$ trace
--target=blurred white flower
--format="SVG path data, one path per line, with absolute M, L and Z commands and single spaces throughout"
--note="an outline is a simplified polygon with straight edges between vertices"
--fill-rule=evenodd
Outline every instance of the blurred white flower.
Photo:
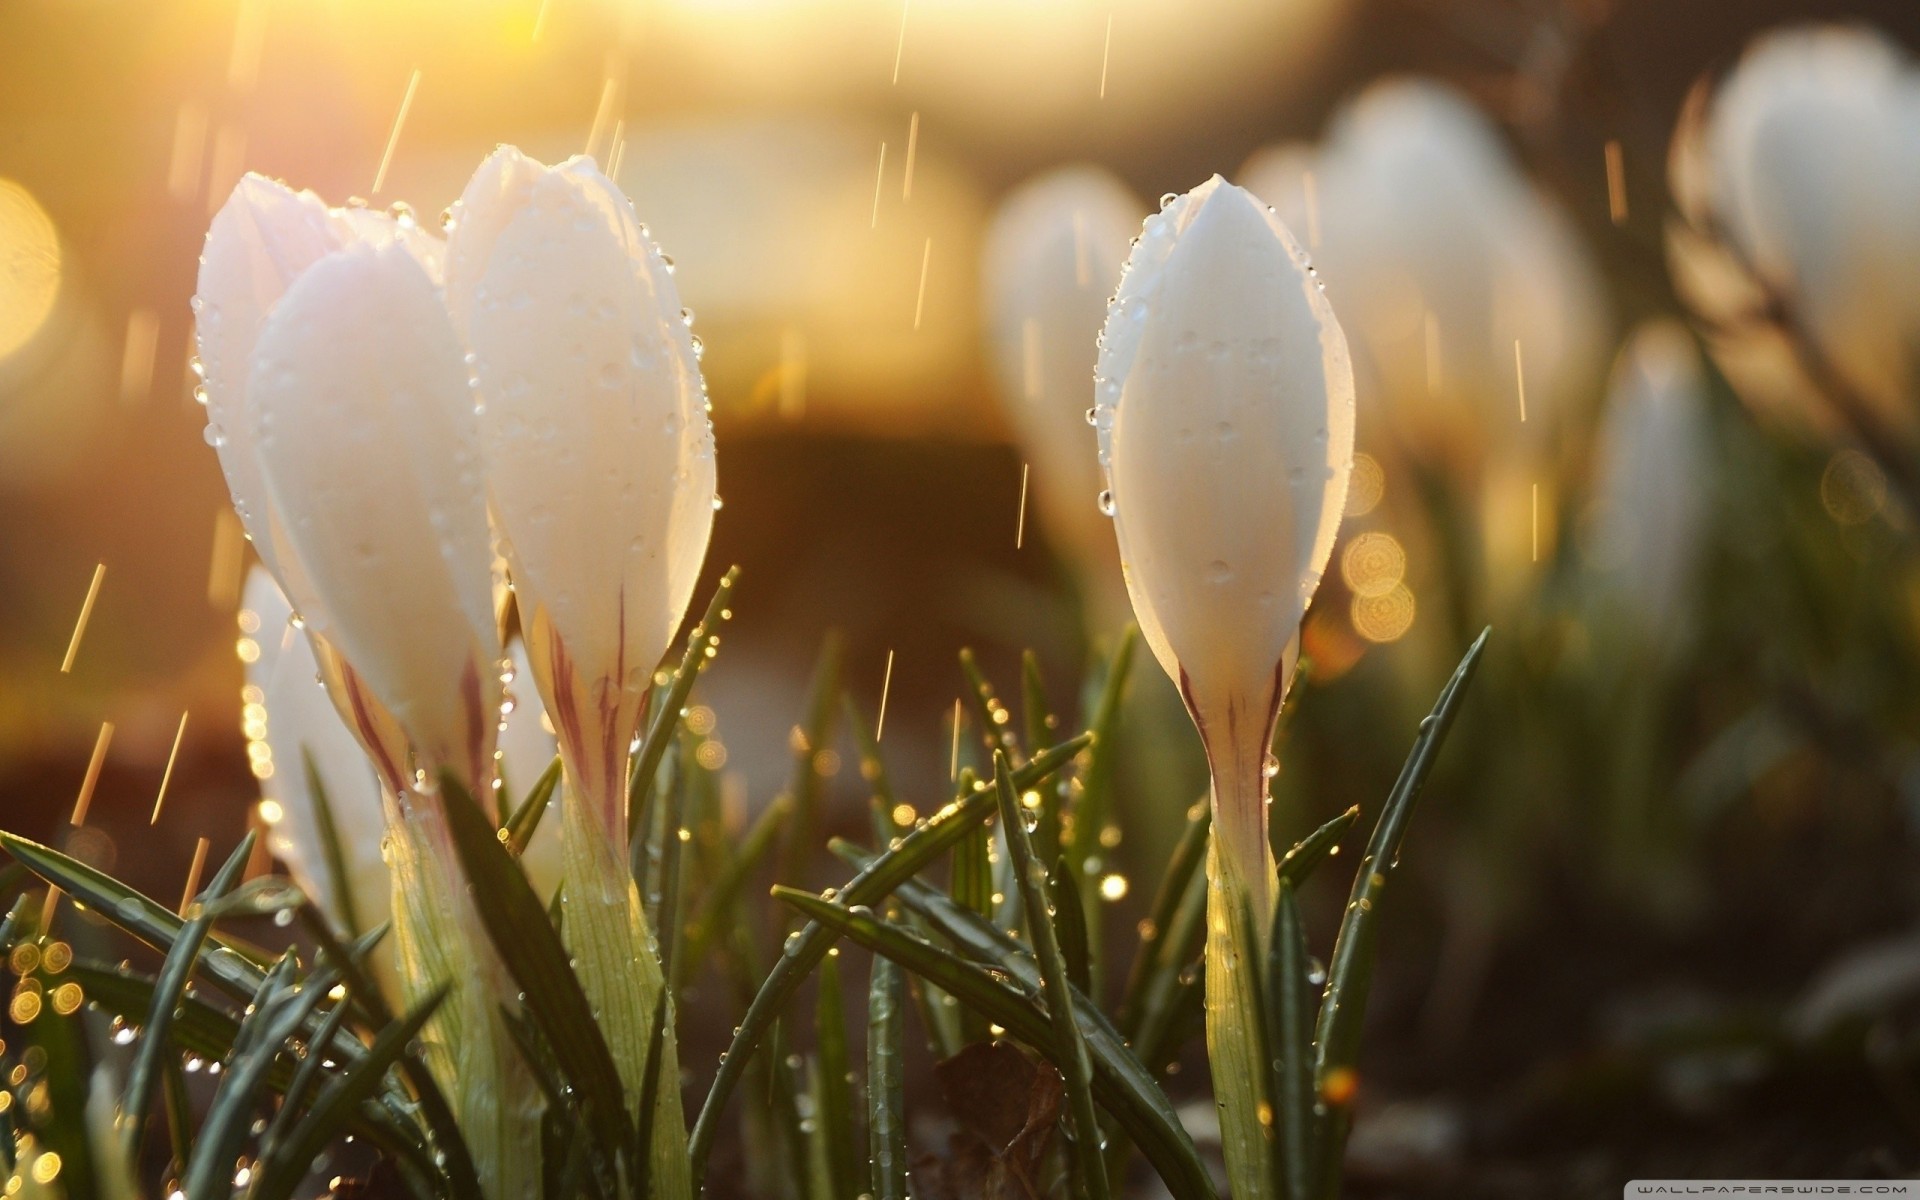
M 1501 448 L 1547 432 L 1573 400 L 1596 384 L 1607 324 L 1596 274 L 1569 221 L 1555 204 L 1520 172 L 1491 122 L 1465 98 L 1436 82 L 1396 80 L 1373 85 L 1337 115 L 1319 147 L 1279 146 L 1257 152 L 1241 171 L 1246 187 L 1275 206 L 1290 228 L 1301 234 L 1353 336 L 1356 383 L 1363 413 L 1362 443 L 1379 453 L 1392 443 L 1419 460 L 1450 463 L 1472 474 Z M 1522 424 L 1515 343 L 1524 366 L 1527 421 Z
M 1609 581 L 1608 594 L 1618 598 L 1642 632 L 1654 641 L 1669 641 L 1685 628 L 1713 480 L 1703 374 L 1693 336 L 1675 320 L 1645 322 L 1633 332 L 1615 364 L 1600 439 L 1593 546 L 1596 562 Z
M 480 422 L 490 496 L 538 680 L 574 783 L 592 804 L 616 844 L 625 844 L 627 763 L 655 671 L 686 611 L 705 553 L 715 506 L 715 461 L 698 356 L 669 268 L 621 193 L 585 158 L 548 168 L 504 147 L 482 164 L 457 206 L 449 258 L 448 304 L 470 348 L 485 410 Z
M 1130 257 L 1105 326 L 1096 377 L 1098 440 L 1127 586 L 1145 638 L 1186 699 L 1213 761 L 1221 843 L 1250 864 L 1266 862 L 1263 759 L 1296 654 L 1300 622 L 1324 569 L 1341 518 L 1352 455 L 1354 423 L 1353 383 L 1345 337 L 1299 246 L 1279 219 L 1252 195 L 1216 177 L 1153 214 Z
M 1756 40 L 1717 91 L 1697 90 L 1679 123 L 1669 161 L 1670 183 L 1681 215 L 1669 223 L 1669 252 L 1678 288 L 1713 328 L 1714 354 L 1745 396 L 1766 411 L 1796 411 L 1800 418 L 1826 428 L 1833 416 L 1806 406 L 1813 387 L 1779 322 L 1810 341 L 1832 373 L 1871 408 L 1870 416 L 1908 438 L 1920 429 L 1913 393 L 1920 377 L 1920 71 L 1897 44 L 1863 27 L 1779 29 Z
M 1125 619 L 1125 602 L 1113 534 L 1095 501 L 1104 484 L 1084 417 L 1093 397 L 1092 374 L 1097 354 L 1096 340 L 1145 207 L 1116 177 L 1096 166 L 1072 166 L 1052 171 L 1021 186 L 1003 202 L 989 229 L 983 257 L 984 316 L 990 354 L 1002 401 L 1030 467 L 1030 496 L 1051 543 L 1075 569 L 1093 621 L 1104 628 Z

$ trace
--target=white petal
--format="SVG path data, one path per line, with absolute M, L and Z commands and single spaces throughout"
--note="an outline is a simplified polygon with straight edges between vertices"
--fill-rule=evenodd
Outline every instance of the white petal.
M 461 350 L 432 281 L 402 247 L 357 245 L 328 256 L 301 276 L 269 317 L 254 354 L 249 410 L 264 477 L 287 522 L 287 541 L 297 554 L 316 603 L 294 596 L 303 612 L 317 609 L 326 615 L 318 631 L 343 655 L 407 732 L 424 770 L 452 767 L 476 787 L 488 777 L 499 699 L 499 646 L 491 609 L 490 549 L 475 415 Z
M 1191 704 L 1242 703 L 1273 692 L 1286 653 L 1326 563 L 1343 508 L 1353 441 L 1353 390 L 1345 339 L 1292 234 L 1251 195 L 1216 178 L 1149 219 L 1108 318 L 1098 377 L 1105 396 L 1100 428 L 1127 582 L 1143 632 L 1169 674 L 1184 682 Z
M 715 490 L 713 443 L 696 356 L 671 276 L 617 189 L 583 158 L 549 170 L 506 149 L 485 164 L 467 191 L 451 241 L 449 298 L 473 354 L 486 410 L 482 423 L 490 494 L 550 713 L 599 765 L 571 764 L 595 797 L 614 786 L 644 691 L 688 605 L 710 534 Z M 558 666 L 549 634 L 572 669 Z

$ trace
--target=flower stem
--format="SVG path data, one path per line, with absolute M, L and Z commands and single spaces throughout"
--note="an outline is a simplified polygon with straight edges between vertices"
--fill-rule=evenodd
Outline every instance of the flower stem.
M 1207 862 L 1209 887 L 1205 1010 L 1208 1053 L 1232 1200 L 1273 1200 L 1273 1173 L 1270 1162 L 1275 1150 L 1270 1061 L 1264 1043 L 1259 987 L 1271 917 L 1270 899 L 1275 886 L 1275 865 L 1267 844 L 1264 763 L 1265 739 L 1259 741 L 1249 767 L 1245 746 L 1223 760 L 1216 757 L 1213 793 L 1214 824 Z M 1240 768 L 1223 776 L 1220 767 Z

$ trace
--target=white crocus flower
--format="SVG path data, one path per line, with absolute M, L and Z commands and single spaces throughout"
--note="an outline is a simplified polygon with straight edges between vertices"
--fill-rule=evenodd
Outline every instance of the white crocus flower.
M 482 426 L 489 491 L 536 678 L 557 732 L 568 781 L 563 818 L 566 936 L 629 1093 L 637 1098 L 643 1086 L 654 1010 L 665 985 L 627 862 L 629 765 L 655 672 L 685 613 L 706 551 L 716 501 L 714 447 L 696 343 L 667 263 L 619 190 L 583 157 L 550 168 L 503 147 L 481 166 L 456 206 L 450 243 L 448 302 L 469 346 L 485 408 Z M 653 1183 L 659 1196 L 686 1196 L 691 1188 L 678 1087 L 660 1087 L 653 1128 Z M 678 1078 L 673 1038 L 663 1040 L 662 1078 Z
M 1647 639 L 1668 643 L 1684 629 L 1713 478 L 1704 375 L 1692 336 L 1677 322 L 1662 319 L 1637 327 L 1615 365 L 1600 440 L 1597 508 L 1593 533 L 1597 562 L 1609 579 L 1609 589 Z
M 1258 152 L 1241 171 L 1244 185 L 1276 207 L 1290 228 L 1307 235 L 1315 264 L 1337 283 L 1341 308 L 1352 331 L 1357 385 L 1367 416 L 1362 440 L 1379 454 L 1389 442 L 1412 457 L 1473 475 L 1490 455 L 1548 432 L 1558 415 L 1594 383 L 1605 346 L 1606 322 L 1594 269 L 1567 217 L 1519 171 L 1490 121 L 1464 97 L 1437 83 L 1397 79 L 1372 86 L 1343 109 L 1318 147 L 1284 146 Z M 1521 420 L 1515 344 L 1524 368 L 1527 417 Z
M 1119 179 L 1097 166 L 1074 166 L 1052 171 L 1021 186 L 1002 204 L 989 230 L 983 255 L 983 293 L 990 354 L 1003 405 L 1030 466 L 1030 494 L 1051 544 L 1074 568 L 1092 622 L 1107 629 L 1126 619 L 1125 601 L 1112 534 L 1094 501 L 1104 485 L 1085 422 L 1089 380 L 1097 353 L 1095 341 L 1133 236 L 1138 232 L 1144 207 Z
M 250 750 L 272 822 L 271 847 L 303 889 L 354 937 L 387 922 L 391 914 L 391 884 L 380 846 L 386 820 L 379 781 L 319 680 L 321 667 L 306 630 L 294 621 L 291 607 L 267 571 L 257 566 L 249 573 L 242 596 L 241 629 L 257 648 L 245 667 L 242 721 L 250 743 L 264 743 L 264 751 Z M 516 689 L 516 702 L 500 733 L 501 774 L 524 792 L 550 764 L 556 752 L 554 736 L 543 728 L 543 711 L 530 686 Z M 538 891 L 547 896 L 558 886 L 558 822 L 542 822 L 521 859 Z M 314 791 L 315 775 L 324 792 L 337 835 L 346 880 L 342 891 L 327 858 Z M 389 948 L 384 942 L 376 956 L 384 989 L 395 983 Z M 519 679 L 526 680 L 525 651 L 517 640 L 509 646 Z
M 477 424 L 464 355 L 436 284 L 437 251 L 408 221 L 328 211 L 313 198 L 249 176 L 216 218 L 205 252 L 197 301 L 212 441 L 221 452 L 235 501 L 267 564 L 305 619 L 334 702 L 374 761 L 384 794 L 397 956 L 404 990 L 412 1004 L 443 982 L 453 989 L 426 1029 L 427 1058 L 452 1099 L 491 1200 L 527 1195 L 537 1186 L 538 1099 L 498 1012 L 511 988 L 472 907 L 449 846 L 437 775 L 448 770 L 492 813 L 493 749 L 502 695 L 499 637 L 491 604 L 491 556 Z
M 1920 375 L 1920 156 L 1920 70 L 1904 50 L 1876 32 L 1857 27 L 1808 27 L 1769 32 L 1749 47 L 1738 66 L 1713 94 L 1697 93 L 1677 131 L 1668 171 L 1681 217 L 1670 224 L 1669 246 L 1677 281 L 1690 303 L 1715 325 L 1714 350 L 1746 397 L 1768 407 L 1804 400 L 1812 384 L 1772 323 L 1780 319 L 1809 342 L 1843 385 L 1868 407 L 1866 417 L 1909 439 L 1920 427 L 1912 396 Z M 1832 414 L 1815 413 L 1812 424 L 1828 426 Z
M 1213 776 L 1214 840 L 1209 862 L 1208 1033 L 1230 1172 L 1238 1182 L 1265 1178 L 1258 1023 L 1251 979 L 1271 910 L 1273 861 L 1268 841 L 1266 755 L 1297 654 L 1300 625 L 1331 551 L 1345 501 L 1354 441 L 1354 390 L 1346 339 L 1298 241 L 1264 203 L 1216 177 L 1152 215 L 1130 257 L 1105 325 L 1095 382 L 1098 439 L 1127 586 L 1146 641 L 1179 688 L 1205 744 Z M 1235 911 L 1245 905 L 1260 928 L 1246 931 Z M 1266 1184 L 1247 1183 L 1248 1195 L 1265 1195 Z

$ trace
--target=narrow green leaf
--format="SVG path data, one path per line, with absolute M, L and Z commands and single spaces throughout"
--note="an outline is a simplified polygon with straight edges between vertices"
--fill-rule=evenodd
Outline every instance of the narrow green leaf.
M 389 1069 L 404 1055 L 409 1044 L 444 999 L 448 989 L 444 985 L 424 998 L 404 1019 L 383 1029 L 360 1061 L 332 1079 L 307 1112 L 282 1140 L 270 1139 L 255 1170 L 256 1184 L 248 1200 L 285 1200 L 311 1170 L 314 1159 L 328 1143 L 343 1133 L 354 1110 L 380 1087 Z M 293 1099 L 289 1096 L 285 1112 L 293 1108 Z
M 881 921 L 864 905 L 846 908 L 807 893 L 776 887 L 775 896 L 868 950 L 892 960 L 908 971 L 929 979 L 1059 1066 L 1062 1057 L 1040 996 L 1036 968 L 1026 959 L 1036 981 L 1028 991 L 1014 987 L 1015 973 L 969 962 L 914 935 L 910 930 Z M 1139 1145 L 1176 1200 L 1215 1200 L 1209 1174 L 1173 1109 L 1153 1079 L 1114 1034 L 1108 1041 L 1090 1016 L 1098 1012 L 1091 1003 L 1075 997 L 1075 1008 L 1093 1039 L 1088 1045 L 1094 1069 L 1093 1095 Z
M 877 955 L 873 959 L 869 991 L 867 1058 L 867 1090 L 869 1165 L 869 1187 L 873 1200 L 908 1200 L 907 1177 L 908 1149 L 904 1108 L 903 1058 L 904 1046 L 902 1011 L 903 987 L 900 967 L 889 958 Z
M 347 867 L 347 859 L 324 783 L 310 749 L 304 743 L 300 746 L 303 767 L 319 833 L 329 887 L 340 922 L 350 937 L 358 937 L 363 930 L 358 913 L 358 906 L 353 890 L 352 876 Z
M 1267 1045 L 1274 1075 L 1272 1086 L 1279 1138 L 1274 1194 L 1287 1200 L 1313 1200 L 1310 1189 L 1314 1170 L 1317 1117 L 1315 1113 L 1313 1039 L 1314 1003 L 1308 973 L 1310 969 L 1306 939 L 1293 887 L 1284 881 L 1279 885 L 1265 991 Z
M 1435 762 L 1490 635 L 1490 628 L 1476 639 L 1441 692 L 1432 713 L 1422 720 L 1416 740 L 1375 826 L 1354 881 L 1349 903 L 1337 936 L 1315 1030 L 1317 1087 L 1325 1094 L 1332 1073 L 1351 1070 L 1356 1060 L 1362 1021 L 1371 984 L 1378 930 L 1378 909 L 1416 801 Z M 1351 1115 L 1347 1104 L 1328 1102 L 1317 1175 L 1324 1190 L 1338 1171 Z
M 290 956 L 268 973 L 250 1007 L 251 1015 L 242 1021 L 231 1059 L 210 1105 L 184 1175 L 183 1189 L 188 1200 L 228 1200 L 232 1193 L 235 1163 L 248 1137 L 256 1109 L 277 1060 L 325 994 L 325 988 L 298 984 Z
M 515 858 L 523 854 L 548 810 L 562 780 L 564 772 L 562 760 L 557 754 L 540 775 L 520 805 L 515 809 L 504 827 L 508 833 L 507 846 Z
M 1211 821 L 1211 805 L 1204 798 L 1188 808 L 1185 826 L 1163 872 L 1147 917 L 1140 926 L 1139 941 L 1122 994 L 1119 1023 L 1121 1028 L 1131 1033 L 1137 1030 L 1143 993 L 1157 963 L 1159 946 L 1172 931 L 1172 923 L 1191 880 L 1204 862 Z
M 642 1198 L 649 1194 L 652 1157 L 650 1151 L 661 1080 L 665 1033 L 668 1026 L 668 996 L 664 988 L 657 998 L 651 1017 L 649 1043 L 639 1099 L 640 1116 L 634 1142 L 633 1159 L 635 1180 L 634 1195 Z
M 654 924 L 662 975 L 665 980 L 673 980 L 677 954 L 684 928 L 682 872 L 684 815 L 685 799 L 696 766 L 690 734 L 683 734 L 683 744 L 678 759 L 681 766 L 663 804 L 660 845 L 659 893 L 650 909 Z
M 1054 929 L 1054 907 L 1044 879 L 1045 866 L 1033 857 L 1025 828 L 1021 802 L 1011 778 L 1012 767 L 1004 750 L 996 750 L 993 762 L 1001 822 L 1012 857 L 1014 875 L 1021 889 L 1030 941 L 1041 972 L 1044 996 L 1055 1043 L 1059 1049 L 1068 1098 L 1079 1181 L 1089 1200 L 1106 1200 L 1109 1194 L 1101 1136 L 1091 1091 L 1092 1066 L 1071 998 L 1069 969 Z M 1084 935 L 1084 917 L 1079 924 Z
M 739 1025 L 690 1135 L 689 1150 L 696 1182 L 702 1177 L 725 1104 L 770 1028 L 796 990 L 836 937 L 817 922 L 791 936 L 778 960 L 761 983 Z M 916 827 L 864 871 L 839 890 L 836 903 L 848 907 L 880 901 L 904 880 L 911 878 L 992 812 L 995 801 L 989 790 L 964 793 Z M 1037 757 L 1014 774 L 1016 787 L 1033 787 L 1060 770 L 1090 743 L 1091 735 L 1084 733 Z
M 816 1001 L 816 1041 L 820 1086 L 818 1118 L 834 1186 L 833 1196 L 853 1196 L 860 1191 L 861 1170 L 857 1164 L 852 1089 L 852 1073 L 846 1029 L 846 1019 L 838 958 L 830 953 L 819 968 Z
M 679 667 L 654 710 L 653 718 L 631 770 L 629 786 L 629 841 L 639 837 L 639 818 L 647 809 L 654 778 L 697 678 L 717 651 L 720 625 L 731 617 L 730 600 L 741 570 L 736 564 L 721 577 L 699 623 L 690 631 L 687 646 Z
M 212 925 L 213 915 L 204 911 L 186 921 L 163 962 L 154 991 L 152 1003 L 143 1025 L 144 1036 L 131 1065 L 122 1098 L 120 1133 L 122 1151 L 130 1162 L 137 1160 L 162 1059 L 173 1051 L 169 1033 L 173 1018 Z M 193 903 L 202 910 L 220 900 L 233 888 L 251 853 L 256 836 L 250 831 Z
M 1355 805 L 1322 825 L 1287 851 L 1279 860 L 1277 874 L 1280 881 L 1289 883 L 1297 889 L 1311 874 L 1314 869 L 1336 852 L 1338 845 L 1360 816 L 1360 807 Z
M 783 794 L 774 798 L 755 820 L 742 840 L 738 853 L 728 860 L 720 874 L 707 889 L 693 919 L 687 923 L 684 950 L 679 957 L 686 963 L 698 963 L 704 960 L 715 937 L 732 928 L 735 922 L 734 910 L 747 881 L 761 866 L 779 843 L 779 836 L 793 813 L 795 802 L 791 796 Z
M 968 707 L 979 726 L 984 747 L 990 753 L 1005 753 L 1011 761 L 1019 763 L 1024 756 L 1012 726 L 1010 709 L 999 699 L 996 689 L 981 669 L 977 657 L 970 648 L 963 648 L 959 653 L 960 666 L 968 685 L 965 698 Z
M 1063 856 L 1057 859 L 1048 879 L 1048 889 L 1054 908 L 1052 923 L 1062 955 L 1069 981 L 1083 993 L 1091 993 L 1088 922 L 1066 860 Z
M 779 878 L 802 880 L 809 860 L 819 841 L 821 777 L 818 767 L 819 756 L 831 743 L 839 702 L 843 641 L 836 631 L 825 638 L 811 681 L 802 723 L 796 727 L 790 743 L 793 757 L 792 773 L 785 793 L 794 799 L 794 816 L 786 840 Z
M 1029 753 L 1038 753 L 1052 744 L 1055 739 L 1058 722 L 1046 693 L 1037 657 L 1032 650 L 1025 650 L 1022 659 L 1022 679 L 1024 730 L 1025 743 Z M 1057 780 L 1054 785 L 1038 790 L 1042 800 L 1036 812 L 1037 819 L 1031 838 L 1037 857 L 1050 863 L 1061 855 L 1060 811 L 1065 788 Z
M 470 883 L 473 902 L 500 958 L 524 994 L 525 1009 L 549 1045 L 592 1118 L 595 1135 L 607 1160 L 616 1160 L 631 1143 L 632 1125 L 624 1107 L 618 1073 L 589 1003 L 571 967 L 570 958 L 525 875 L 500 842 L 485 815 L 453 775 L 443 772 L 441 782 L 443 805 L 456 854 Z

